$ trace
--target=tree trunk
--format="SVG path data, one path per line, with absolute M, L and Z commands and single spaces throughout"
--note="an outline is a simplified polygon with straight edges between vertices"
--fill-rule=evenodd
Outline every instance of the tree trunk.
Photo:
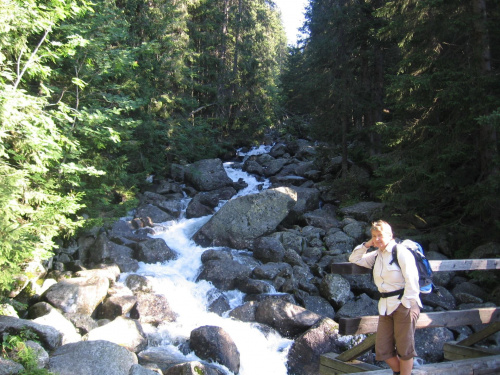
M 487 23 L 486 4 L 486 0 L 473 0 L 472 4 L 474 16 L 475 40 L 476 46 L 477 64 L 480 75 L 489 75 L 491 72 L 491 56 Z M 484 123 L 480 125 L 479 134 L 479 149 L 481 161 L 481 177 L 485 179 L 494 174 L 498 174 L 498 168 L 495 167 L 494 160 L 498 155 L 497 140 L 497 132 L 493 124 L 489 123 Z

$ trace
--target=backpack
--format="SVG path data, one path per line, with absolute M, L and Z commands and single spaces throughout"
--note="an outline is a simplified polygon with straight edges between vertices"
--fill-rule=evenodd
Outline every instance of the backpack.
M 420 291 L 421 294 L 428 294 L 434 291 L 439 294 L 439 290 L 434 284 L 432 280 L 433 272 L 431 268 L 428 260 L 425 256 L 424 251 L 420 244 L 414 241 L 407 239 L 403 241 L 396 239 L 397 244 L 405 246 L 411 252 L 415 259 L 419 275 L 419 279 Z M 393 258 L 390 264 L 395 263 L 399 268 L 399 264 L 397 256 L 397 249 L 395 244 L 392 250 L 392 254 Z

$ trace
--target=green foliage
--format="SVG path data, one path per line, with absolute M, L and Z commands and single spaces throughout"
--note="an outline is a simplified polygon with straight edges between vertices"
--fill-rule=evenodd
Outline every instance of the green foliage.
M 396 214 L 417 214 L 434 226 L 441 226 L 470 234 L 475 231 L 492 239 L 497 238 L 499 176 L 498 111 L 500 99 L 498 68 L 500 7 L 497 1 L 475 2 L 460 1 L 451 3 L 437 0 L 389 2 L 379 1 L 368 2 L 328 1 L 312 1 L 306 16 L 306 25 L 310 33 L 302 47 L 291 52 L 286 77 L 292 81 L 284 84 L 287 110 L 305 118 L 311 117 L 310 135 L 333 144 L 342 143 L 344 158 L 347 154 L 372 169 L 371 188 L 374 196 L 388 203 Z M 486 5 L 486 13 L 478 12 L 474 5 Z M 342 193 L 341 185 L 335 188 Z
M 33 349 L 26 345 L 26 340 L 37 341 L 37 335 L 28 329 L 24 329 L 15 335 L 5 334 L 2 338 L 1 346 L 2 350 L 2 355 L 7 358 L 13 359 L 17 362 L 23 365 L 24 369 L 19 375 L 49 375 L 53 373 L 43 368 L 39 368 L 37 361 L 37 356 Z

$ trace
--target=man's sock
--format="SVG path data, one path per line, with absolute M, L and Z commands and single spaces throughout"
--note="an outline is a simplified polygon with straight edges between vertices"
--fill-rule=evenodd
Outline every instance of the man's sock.
M 400 372 L 393 372 L 393 375 L 400 375 Z

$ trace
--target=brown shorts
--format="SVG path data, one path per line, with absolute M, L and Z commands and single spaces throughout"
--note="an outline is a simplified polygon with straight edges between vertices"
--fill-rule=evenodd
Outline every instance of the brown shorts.
M 378 324 L 375 348 L 376 354 L 376 360 L 382 361 L 393 357 L 398 356 L 405 361 L 418 355 L 415 350 L 414 335 L 417 321 L 420 313 L 420 309 L 416 301 L 411 301 L 411 308 L 406 308 L 401 304 L 392 314 L 385 316 L 380 315 Z

